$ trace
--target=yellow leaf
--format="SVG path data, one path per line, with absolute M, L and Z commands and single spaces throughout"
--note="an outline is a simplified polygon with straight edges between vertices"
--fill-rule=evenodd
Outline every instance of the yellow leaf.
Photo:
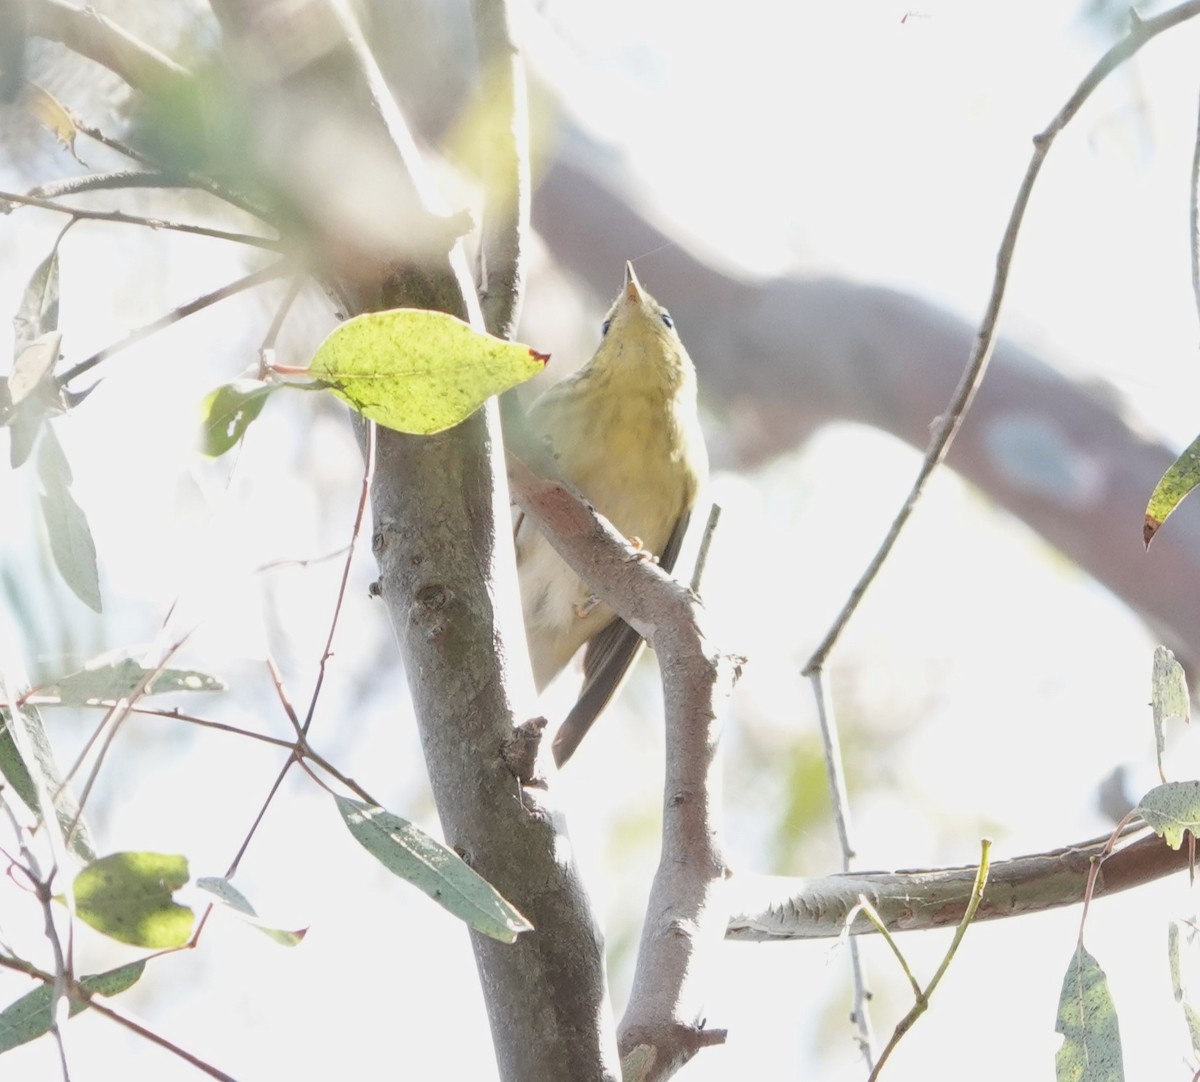
M 526 346 L 481 333 L 449 314 L 417 309 L 397 309 L 358 316 L 335 329 L 318 348 L 308 373 L 361 414 L 391 429 L 414 434 L 435 434 L 464 420 L 489 398 L 524 381 L 541 371 L 549 357 Z

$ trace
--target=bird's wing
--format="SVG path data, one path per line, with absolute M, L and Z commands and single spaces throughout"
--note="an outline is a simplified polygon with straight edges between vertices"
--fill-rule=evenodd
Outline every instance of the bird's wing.
M 561 767 L 570 758 L 589 729 L 619 688 L 644 644 L 642 637 L 624 620 L 616 618 L 588 641 L 584 656 L 584 682 L 578 700 L 561 725 L 554 739 L 553 750 L 556 762 Z M 659 557 L 659 564 L 666 571 L 671 571 L 677 559 L 690 517 L 690 509 L 683 511 Z

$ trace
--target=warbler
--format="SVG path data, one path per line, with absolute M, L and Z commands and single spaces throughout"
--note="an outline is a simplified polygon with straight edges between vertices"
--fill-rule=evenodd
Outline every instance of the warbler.
M 698 414 L 695 370 L 668 311 L 643 289 L 630 263 L 626 264 L 624 285 L 603 322 L 601 341 L 591 361 L 540 396 L 529 410 L 530 430 L 547 444 L 564 478 L 625 536 L 669 572 L 676 560 L 699 490 L 707 478 L 708 460 Z M 521 593 L 531 662 L 538 691 L 545 687 L 586 643 L 583 684 L 578 701 L 559 729 L 552 746 L 558 765 L 564 764 L 618 687 L 643 645 L 641 637 L 594 596 L 529 520 L 517 522 L 516 543 Z

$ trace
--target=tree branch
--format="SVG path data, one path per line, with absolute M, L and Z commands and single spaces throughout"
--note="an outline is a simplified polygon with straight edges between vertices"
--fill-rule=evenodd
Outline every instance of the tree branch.
M 811 878 L 735 875 L 732 880 L 733 908 L 726 935 L 730 940 L 759 941 L 836 937 L 846 931 L 846 917 L 856 912 L 848 930 L 855 935 L 875 931 L 867 916 L 856 910 L 863 895 L 891 931 L 925 930 L 953 926 L 960 921 L 970 899 L 976 868 L 971 866 L 930 871 L 854 873 Z M 975 920 L 1000 919 L 1082 903 L 1092 863 L 1101 856 L 1108 839 L 1101 837 L 1052 851 L 992 863 L 985 896 Z M 1101 863 L 1095 891 L 1097 897 L 1129 889 L 1189 867 L 1187 847 L 1172 851 L 1160 837 L 1150 835 L 1119 848 Z
M 633 251 L 653 251 L 655 288 L 670 298 L 673 315 L 689 332 L 689 351 L 697 367 L 702 400 L 728 421 L 727 465 L 751 466 L 793 449 L 822 425 L 841 420 L 871 425 L 922 449 L 928 444 L 930 419 L 944 408 L 974 334 L 968 323 L 920 299 L 895 290 L 830 278 L 754 280 L 705 264 L 595 178 L 613 171 L 601 148 L 576 135 L 571 140 L 581 161 L 558 160 L 542 179 L 533 208 L 533 223 L 562 264 L 604 296 L 608 287 L 604 269 Z M 972 423 L 961 429 L 947 463 L 1137 610 L 1187 666 L 1200 662 L 1200 610 L 1177 584 L 1200 580 L 1200 502 L 1183 502 L 1147 557 L 1139 539 L 1147 496 L 1177 455 L 1174 449 L 1147 437 L 1111 394 L 1065 376 L 1031 352 L 1001 338 L 986 381 L 973 407 Z
M 625 1081 L 667 1079 L 702 1048 L 724 1040 L 723 1032 L 704 1028 L 704 1002 L 710 990 L 702 975 L 713 970 L 709 958 L 718 949 L 726 926 L 725 867 L 720 844 L 721 800 L 718 708 L 735 683 L 741 660 L 715 650 L 705 633 L 703 608 L 687 588 L 638 555 L 612 527 L 564 483 L 536 478 L 521 461 L 509 456 L 510 481 L 517 504 L 537 524 L 571 568 L 654 648 L 662 672 L 666 718 L 666 757 L 662 853 L 649 898 L 630 1000 L 618 1031 Z
M 509 945 L 471 933 L 501 1077 L 512 1082 L 569 1078 L 615 1080 L 619 1073 L 600 931 L 595 925 L 553 789 L 515 773 L 506 754 L 534 699 L 525 654 L 498 420 L 494 402 L 459 426 L 433 437 L 412 437 L 379 428 L 373 489 L 373 546 L 380 568 L 379 589 L 403 655 L 438 813 L 447 842 L 521 910 L 536 928 Z M 312 196 L 300 202 L 325 270 L 357 311 L 404 305 L 443 309 L 480 325 L 482 320 L 464 257 L 433 210 L 434 196 L 411 136 L 358 31 L 333 5 L 221 0 L 213 5 L 250 68 L 269 75 L 260 103 L 274 128 L 275 176 L 296 176 L 315 153 L 337 162 L 366 149 L 381 221 L 387 228 L 371 237 L 344 236 L 327 182 L 312 177 Z M 312 31 L 301 53 L 286 48 L 294 24 Z M 427 242 L 439 236 L 440 253 Z
M 480 100 L 486 103 L 486 144 L 483 151 L 484 206 L 480 246 L 482 306 L 488 332 L 503 338 L 512 338 L 519 320 L 524 283 L 523 251 L 529 232 L 530 200 L 530 177 L 528 157 L 529 118 L 524 65 L 513 37 L 507 0 L 473 0 L 475 36 L 480 59 Z
M 60 42 L 68 48 L 114 72 L 133 88 L 147 93 L 171 96 L 191 94 L 193 81 L 188 70 L 157 50 L 143 42 L 91 7 L 80 7 L 58 0 L 34 0 L 28 4 L 29 32 L 33 35 Z

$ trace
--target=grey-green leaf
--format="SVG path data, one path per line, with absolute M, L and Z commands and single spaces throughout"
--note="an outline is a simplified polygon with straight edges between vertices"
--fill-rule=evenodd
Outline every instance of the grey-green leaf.
M 296 946 L 302 941 L 308 929 L 289 930 L 268 926 L 261 921 L 249 900 L 224 877 L 201 877 L 196 880 L 197 887 L 213 895 L 224 905 L 253 927 L 276 942 L 286 946 Z
M 53 485 L 42 494 L 41 502 L 43 514 L 55 563 L 64 580 L 77 597 L 96 612 L 102 611 L 96 551 L 86 516 L 65 485 Z
M 1118 1020 L 1105 975 L 1095 958 L 1080 943 L 1068 966 L 1061 992 L 1055 1029 L 1065 1037 L 1056 1055 L 1056 1082 L 1123 1082 L 1124 1076 Z
M 1157 758 L 1160 776 L 1163 770 L 1162 756 L 1165 749 L 1165 726 L 1167 721 L 1175 717 L 1186 724 L 1190 719 L 1190 705 L 1185 673 L 1172 651 L 1159 644 L 1154 651 L 1152 673 L 1152 706 Z
M 43 335 L 58 328 L 59 308 L 59 272 L 58 247 L 62 234 L 60 234 L 48 256 L 38 265 L 27 284 L 13 321 L 15 336 L 15 354 L 19 354 L 26 345 Z
M 86 823 L 82 818 L 79 807 L 58 766 L 41 716 L 34 706 L 24 703 L 14 715 L 9 709 L 0 710 L 0 771 L 28 808 L 35 812 L 40 808 L 38 789 L 54 800 L 56 818 L 64 833 L 70 830 L 69 847 L 84 863 L 95 859 L 95 852 Z M 20 724 L 22 731 L 19 741 L 12 731 L 13 724 Z M 27 748 L 25 756 L 20 751 Z
M 99 660 L 78 671 L 37 689 L 38 698 L 57 698 L 61 704 L 77 705 L 114 700 L 126 697 L 134 693 L 142 682 L 153 675 L 142 691 L 143 696 L 169 693 L 207 691 L 212 692 L 225 690 L 226 684 L 216 676 L 193 670 L 165 669 L 157 673 L 129 657 L 113 661 Z
M 481 933 L 504 942 L 513 942 L 520 933 L 533 929 L 529 921 L 453 851 L 411 823 L 380 808 L 335 795 L 338 809 L 351 833 L 372 855 L 394 874 L 412 883 L 453 914 Z
M 0 1015 L 0 1054 L 35 1039 L 49 1031 L 52 1023 L 53 988 L 44 984 L 10 1004 Z M 82 977 L 79 983 L 91 993 L 107 996 L 115 995 L 129 988 L 141 978 L 145 965 L 145 961 L 136 961 L 109 971 Z M 71 999 L 69 1013 L 73 1016 L 86 1009 L 89 1004 L 79 999 Z
M 1153 788 L 1143 796 L 1136 810 L 1150 827 L 1163 838 L 1172 849 L 1178 850 L 1183 843 L 1184 835 L 1189 832 L 1200 837 L 1200 780 L 1184 782 L 1171 782 Z

